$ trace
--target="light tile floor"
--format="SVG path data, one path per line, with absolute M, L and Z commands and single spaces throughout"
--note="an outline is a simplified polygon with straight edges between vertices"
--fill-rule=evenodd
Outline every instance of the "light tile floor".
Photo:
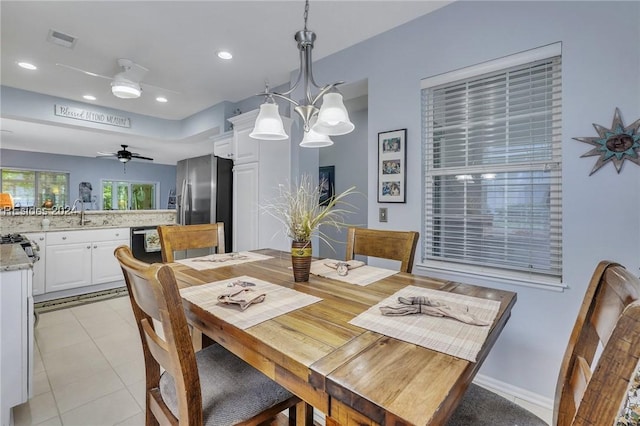
M 42 426 L 116 426 L 144 426 L 144 395 L 145 389 L 143 353 L 129 299 L 125 296 L 41 314 L 35 333 L 33 396 L 28 402 L 14 408 L 15 426 L 37 425 Z M 550 422 L 551 411 L 517 399 L 510 395 L 502 395 Z M 322 424 L 324 419 L 316 419 Z
M 83 426 L 144 425 L 144 365 L 141 345 L 128 297 L 119 297 L 103 301 L 41 314 L 39 322 L 35 330 L 34 373 L 34 395 L 27 403 L 14 408 L 15 426 L 38 425 L 74 425 Z

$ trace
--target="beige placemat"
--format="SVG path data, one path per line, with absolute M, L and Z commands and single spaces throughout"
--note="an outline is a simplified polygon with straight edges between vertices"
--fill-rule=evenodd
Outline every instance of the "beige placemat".
M 312 262 L 310 271 L 312 274 L 345 282 L 362 286 L 365 286 L 377 281 L 398 273 L 397 271 L 366 265 L 353 269 L 349 269 L 347 276 L 340 276 L 335 269 L 325 265 L 325 262 L 338 262 L 337 260 L 331 259 L 325 259 Z
M 350 323 L 357 326 L 401 340 L 444 353 L 475 362 L 478 353 L 487 337 L 491 326 L 480 326 L 470 325 L 450 318 L 436 317 L 423 314 L 415 314 L 403 316 L 383 316 L 378 307 L 397 304 L 398 297 L 425 296 L 442 302 L 454 307 L 462 309 L 468 308 L 468 312 L 480 319 L 493 322 L 500 308 L 500 301 L 455 294 L 413 286 L 407 286 L 354 318 Z
M 240 276 L 229 279 L 191 287 L 180 289 L 181 296 L 196 305 L 231 324 L 241 329 L 245 329 L 262 322 L 322 300 L 321 298 L 310 295 L 248 276 Z M 251 282 L 257 285 L 248 288 L 255 289 L 257 293 L 264 293 L 266 296 L 263 302 L 251 305 L 243 312 L 238 305 L 218 303 L 217 299 L 219 295 L 227 294 L 238 287 L 231 287 L 227 285 L 235 281 Z
M 177 262 L 197 270 L 201 270 L 212 269 L 227 266 L 268 259 L 272 258 L 272 256 L 249 252 L 241 252 L 237 253 L 227 253 L 215 254 L 192 258 L 176 260 Z

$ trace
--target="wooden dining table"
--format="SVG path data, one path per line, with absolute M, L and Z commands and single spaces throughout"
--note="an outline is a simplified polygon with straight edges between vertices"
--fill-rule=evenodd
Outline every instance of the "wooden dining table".
M 226 321 L 224 315 L 216 315 L 183 298 L 187 318 L 193 326 L 298 396 L 311 406 L 325 414 L 327 425 L 405 425 L 443 425 L 456 407 L 505 325 L 516 300 L 516 293 L 405 273 L 399 273 L 365 286 L 361 286 L 312 275 L 307 282 L 294 282 L 290 254 L 279 250 L 263 249 L 254 252 L 270 256 L 269 259 L 201 270 L 194 269 L 180 263 L 170 264 L 181 289 L 241 276 L 248 276 L 321 298 L 319 301 L 244 329 L 239 328 Z M 408 285 L 498 301 L 500 305 L 498 313 L 478 354 L 476 362 L 470 361 L 390 337 L 350 324 L 350 320 Z M 308 419 L 311 413 L 307 412 L 298 417 Z

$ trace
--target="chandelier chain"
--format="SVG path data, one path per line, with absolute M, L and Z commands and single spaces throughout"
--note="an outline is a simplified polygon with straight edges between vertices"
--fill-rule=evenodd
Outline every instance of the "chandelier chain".
M 307 24 L 309 8 L 309 0 L 306 0 L 304 14 L 304 31 L 307 31 Z

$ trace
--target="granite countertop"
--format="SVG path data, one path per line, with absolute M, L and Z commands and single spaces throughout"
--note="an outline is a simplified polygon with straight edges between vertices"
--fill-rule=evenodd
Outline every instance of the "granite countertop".
M 135 210 L 127 211 L 112 210 L 106 211 L 94 210 L 85 212 L 85 225 L 80 225 L 81 213 L 77 212 L 56 213 L 37 211 L 28 214 L 23 212 L 0 212 L 0 234 L 15 233 L 25 233 L 48 232 L 93 229 L 126 228 L 141 226 L 153 226 L 176 223 L 176 210 Z
M 0 271 L 9 271 L 27 269 L 32 268 L 32 262 L 26 254 L 21 245 L 16 243 L 17 244 L 4 244 L 0 245 Z

